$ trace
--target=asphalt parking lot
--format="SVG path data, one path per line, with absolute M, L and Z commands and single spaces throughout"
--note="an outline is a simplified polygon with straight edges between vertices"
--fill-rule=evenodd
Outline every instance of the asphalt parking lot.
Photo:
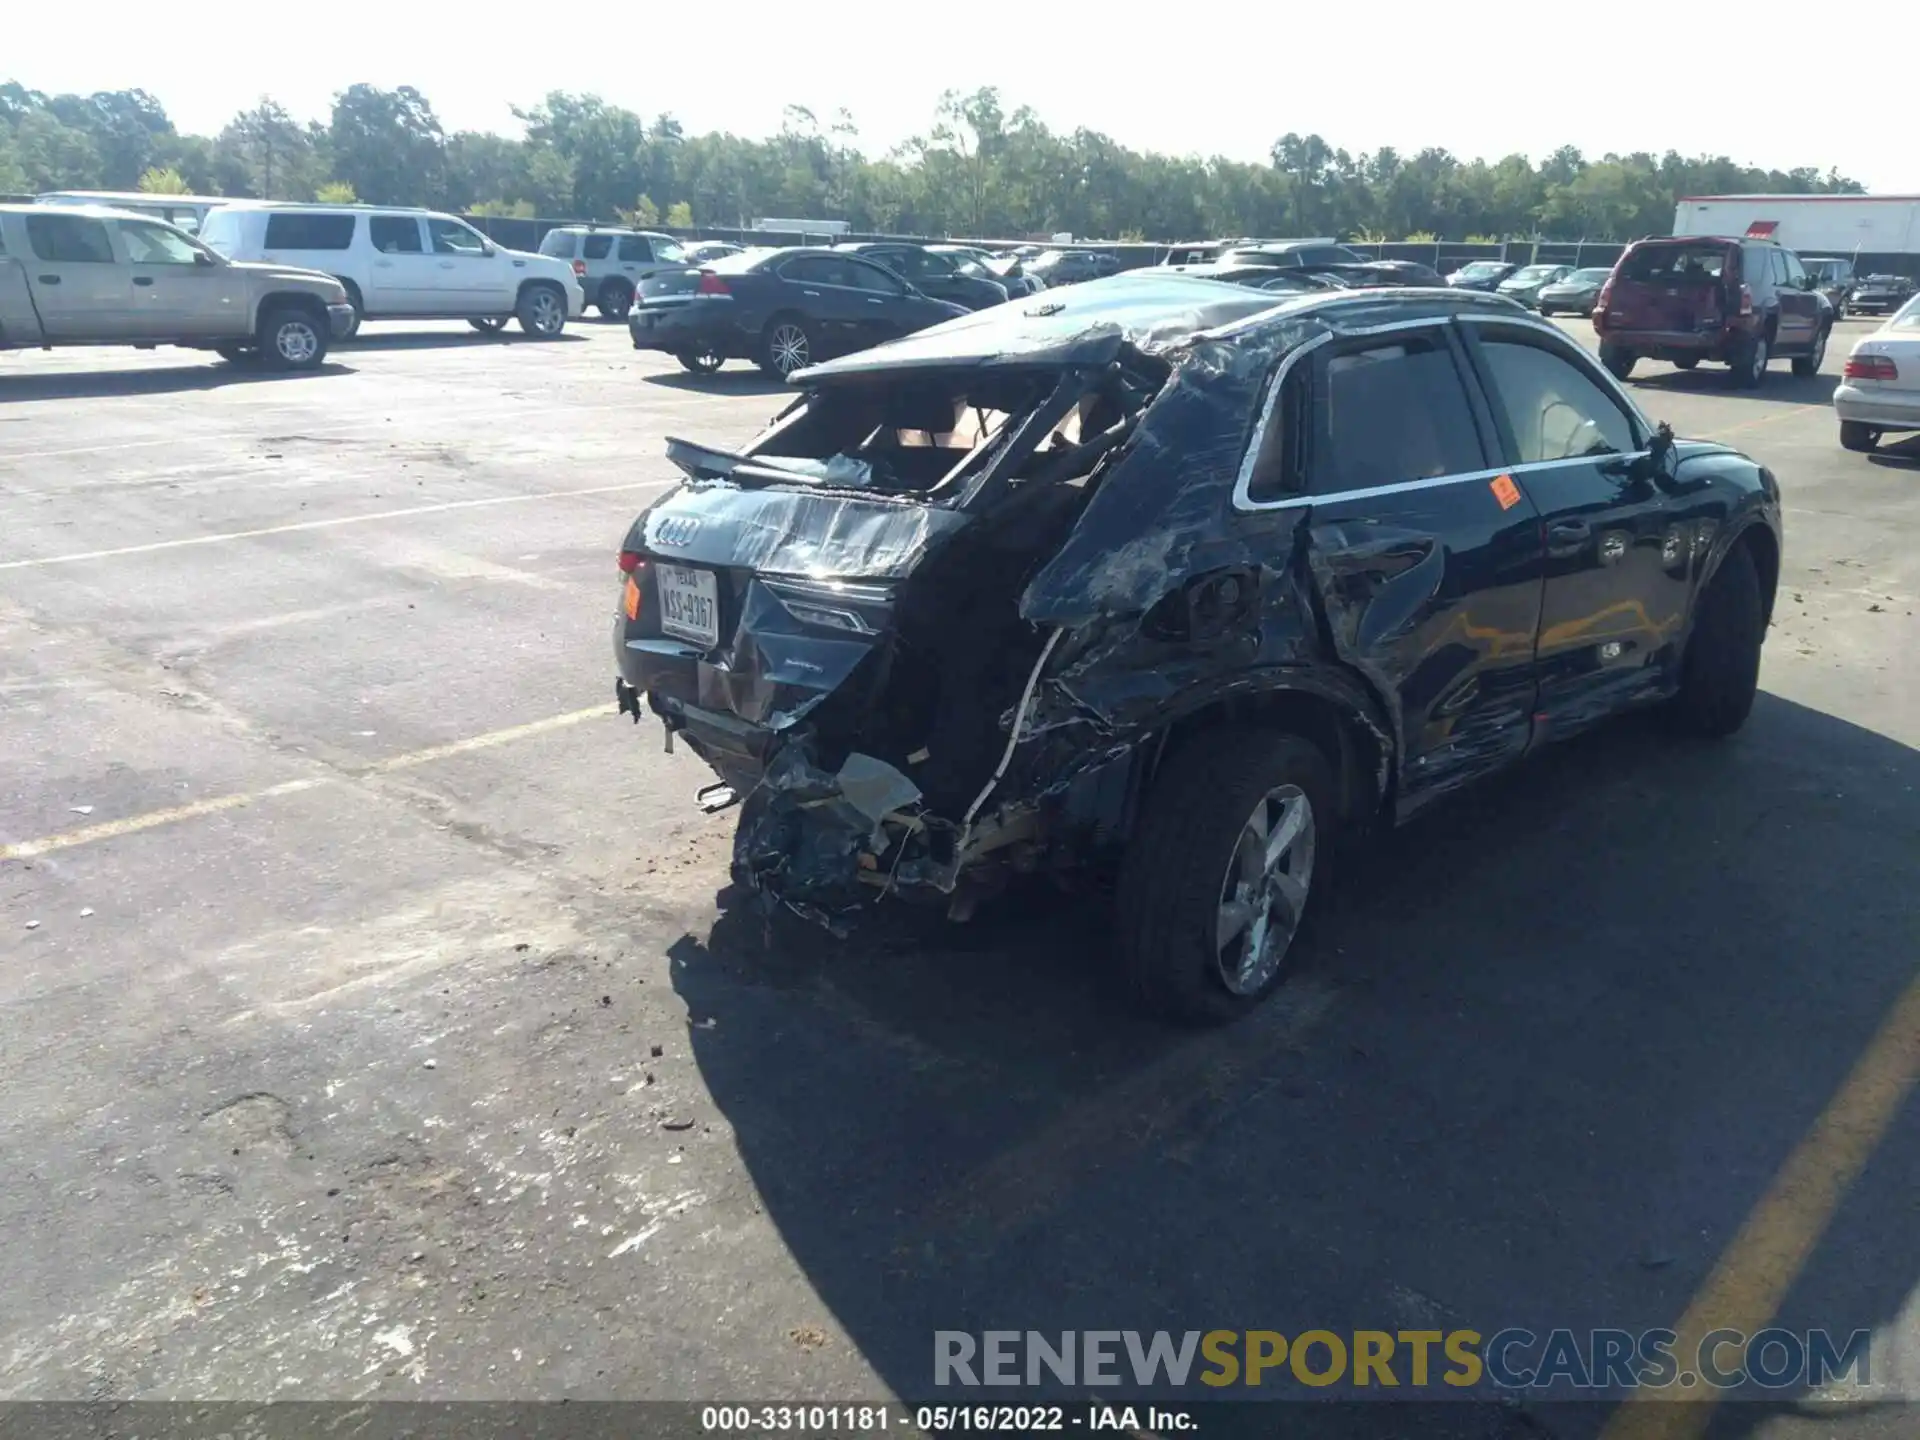
M 167 351 L 0 355 L 0 865 L 1 1394 L 11 1398 L 876 1398 L 929 1393 L 935 1329 L 1623 1328 L 1672 1325 L 1706 1295 L 1727 1324 L 1903 1334 L 1916 1323 L 1916 861 L 1920 861 L 1920 444 L 1846 454 L 1826 399 L 1860 321 L 1843 325 L 1816 380 L 1776 367 L 1760 393 L 1643 361 L 1637 398 L 1682 434 L 1727 439 L 1773 466 L 1786 493 L 1787 555 L 1753 721 L 1726 746 L 1683 746 L 1632 720 L 1567 745 L 1390 838 L 1344 875 L 1304 971 L 1255 1019 L 1223 1034 L 1174 1035 L 1132 1019 L 1106 979 L 1103 917 L 1085 906 L 1020 896 L 962 926 L 884 914 L 846 943 L 775 943 L 723 901 L 730 819 L 693 808 L 705 767 L 613 715 L 608 630 L 626 521 L 671 482 L 664 436 L 743 441 L 778 406 L 777 389 L 742 365 L 700 381 L 591 320 L 550 345 L 438 326 L 375 326 L 311 377 L 272 378 Z M 1900 1433 L 1879 1410 L 1807 1421 L 1781 1405 L 1733 1404 L 1713 1420 L 1718 1436 Z M 1602 1412 L 1547 1404 L 1504 1416 L 1502 1434 L 1596 1435 Z

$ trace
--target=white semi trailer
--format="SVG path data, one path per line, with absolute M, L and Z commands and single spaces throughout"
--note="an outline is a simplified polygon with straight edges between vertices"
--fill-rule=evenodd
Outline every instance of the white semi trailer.
M 1801 254 L 1853 258 L 1859 274 L 1870 268 L 1912 273 L 1920 266 L 1920 196 L 1782 195 L 1683 196 L 1676 205 L 1674 235 L 1765 236 Z

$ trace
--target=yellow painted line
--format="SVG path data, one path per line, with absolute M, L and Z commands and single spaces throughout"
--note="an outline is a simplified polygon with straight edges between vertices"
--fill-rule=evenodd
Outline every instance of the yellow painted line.
M 569 727 L 594 718 L 605 718 L 612 713 L 606 703 L 599 705 L 433 747 L 406 753 L 377 762 L 368 767 L 368 773 L 382 774 L 485 749 Z
M 283 782 L 259 790 L 232 794 L 97 824 L 35 840 L 0 845 L 0 861 L 25 859 L 245 807 L 275 798 L 343 783 L 351 776 L 305 778 Z M 371 764 L 355 774 L 385 774 L 563 729 L 593 718 L 606 718 L 612 711 L 604 704 L 398 755 Z
M 251 529 L 47 557 L 0 562 L 0 571 L 91 561 L 248 539 L 435 513 L 578 496 L 591 496 L 662 487 L 672 481 L 644 481 L 586 488 L 491 497 L 441 503 Z
M 162 826 L 243 807 L 268 799 L 317 788 L 333 782 L 318 777 L 285 782 L 257 791 L 232 794 L 85 827 L 42 839 L 0 846 L 0 859 L 25 859 L 81 845 L 141 832 Z
M 1751 1335 L 1769 1324 L 1827 1230 L 1843 1200 L 1899 1114 L 1920 1073 L 1920 975 L 1909 984 L 1833 1098 L 1779 1170 L 1675 1327 L 1679 1337 L 1673 1352 L 1689 1366 L 1703 1338 L 1716 1328 L 1731 1328 Z M 1635 1393 L 1612 1414 L 1600 1440 L 1695 1440 L 1705 1432 L 1716 1400 L 1711 1391 L 1671 1388 Z M 1680 1399 L 1695 1403 L 1661 1403 Z
M 1831 415 L 1831 407 L 1811 406 L 1792 406 L 1775 413 L 1731 425 L 1714 427 L 1714 436 L 1741 432 L 1791 419 L 1823 414 Z

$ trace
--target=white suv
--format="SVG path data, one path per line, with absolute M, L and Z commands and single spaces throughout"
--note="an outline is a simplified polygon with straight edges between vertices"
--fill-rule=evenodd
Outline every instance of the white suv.
M 549 257 L 502 248 L 455 216 L 418 209 L 237 201 L 209 211 L 200 233 L 200 240 L 229 259 L 295 266 L 334 275 L 342 284 L 361 319 L 465 318 L 478 330 L 495 331 L 516 316 L 526 333 L 542 339 L 560 335 L 568 318 L 583 314 L 584 296 L 570 265 Z
M 684 270 L 690 263 L 682 244 L 672 236 L 654 232 L 590 225 L 569 225 L 550 230 L 541 241 L 539 253 L 570 262 L 575 275 L 580 278 L 588 303 L 596 305 L 603 315 L 622 320 L 629 314 L 641 282 L 660 272 Z

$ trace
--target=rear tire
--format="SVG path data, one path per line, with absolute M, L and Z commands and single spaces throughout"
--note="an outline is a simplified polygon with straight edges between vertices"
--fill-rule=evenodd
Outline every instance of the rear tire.
M 1708 738 L 1721 738 L 1736 732 L 1748 718 L 1755 696 L 1766 622 L 1758 575 L 1750 552 L 1743 543 L 1729 553 L 1698 602 L 1698 609 L 1683 660 L 1680 689 L 1669 704 L 1673 725 L 1683 733 Z
M 498 333 L 504 329 L 507 322 L 504 317 L 469 317 L 468 323 L 475 331 L 485 334 L 491 334 Z
M 257 343 L 260 355 L 275 369 L 290 371 L 311 370 L 321 364 L 326 354 L 329 327 L 325 321 L 317 320 L 312 311 L 302 306 L 282 304 L 271 307 L 260 318 Z
M 717 372 L 725 362 L 725 357 L 717 352 L 711 351 L 686 351 L 677 352 L 676 357 L 681 365 L 691 373 L 705 375 Z
M 1808 355 L 1793 358 L 1792 371 L 1795 377 L 1808 378 L 1818 375 L 1823 362 L 1829 336 L 1829 327 L 1822 327 L 1818 332 L 1812 349 Z
M 1878 431 L 1863 422 L 1841 421 L 1839 428 L 1839 436 L 1842 447 L 1850 451 L 1865 453 L 1873 451 L 1877 446 L 1880 436 Z
M 624 320 L 629 314 L 634 303 L 634 290 L 623 281 L 608 281 L 603 284 L 597 294 L 596 305 L 602 315 L 613 319 Z
M 250 365 L 256 363 L 260 357 L 259 351 L 254 346 L 238 344 L 221 344 L 214 347 L 216 352 L 223 360 L 236 365 Z
M 521 329 L 531 337 L 544 340 L 557 338 L 563 333 L 567 317 L 567 302 L 558 286 L 544 283 L 526 285 L 520 294 L 515 313 Z
M 1638 357 L 1629 350 L 1613 346 L 1603 345 L 1600 351 L 1600 356 L 1603 366 L 1619 381 L 1625 381 L 1630 377 Z
M 1333 772 L 1318 747 L 1296 736 L 1263 728 L 1222 727 L 1191 738 L 1157 776 L 1121 865 L 1115 915 L 1121 965 L 1140 1003 L 1160 1018 L 1215 1025 L 1249 1012 L 1278 986 L 1299 949 L 1326 883 L 1337 818 Z M 1295 832 L 1265 880 L 1254 877 L 1261 850 L 1291 828 Z
M 1771 357 L 1769 340 L 1766 335 L 1755 337 L 1731 358 L 1730 365 L 1730 377 L 1734 386 L 1743 389 L 1758 389 L 1765 380 L 1767 363 Z
M 1695 369 L 1700 362 L 1697 356 L 1689 356 L 1675 359 L 1671 363 L 1678 369 L 1684 371 L 1690 371 Z

